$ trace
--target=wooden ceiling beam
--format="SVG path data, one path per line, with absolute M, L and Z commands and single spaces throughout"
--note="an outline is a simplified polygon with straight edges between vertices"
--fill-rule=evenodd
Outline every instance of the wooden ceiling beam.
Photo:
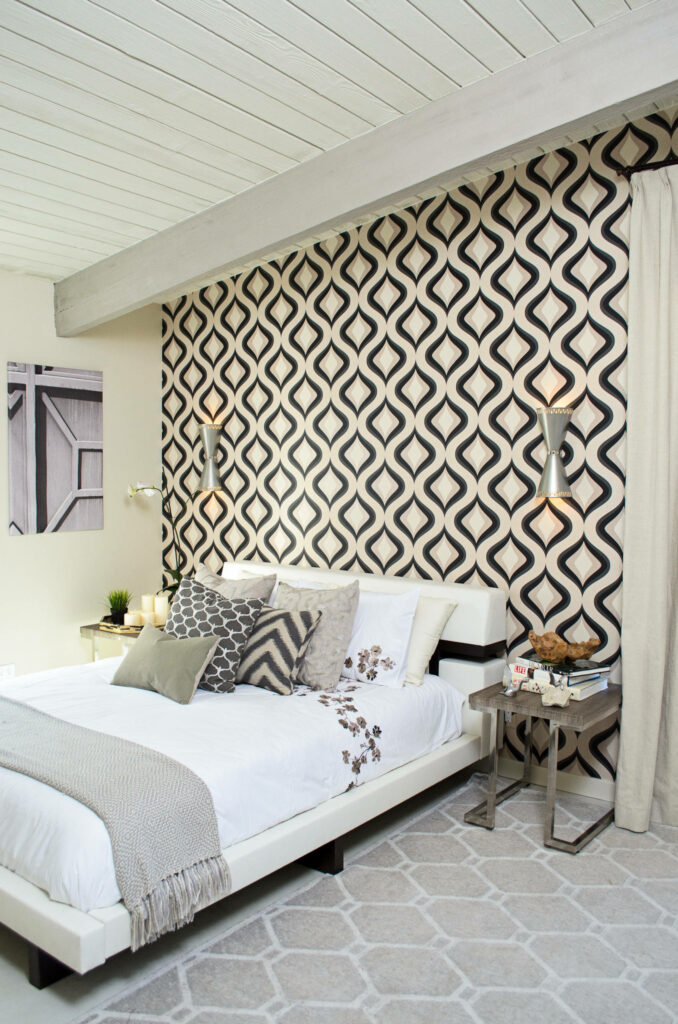
M 70 337 L 149 304 L 168 300 L 227 275 L 230 271 L 341 223 L 354 220 L 441 182 L 507 158 L 511 153 L 537 145 L 547 148 L 568 133 L 583 136 L 600 118 L 610 119 L 678 87 L 678 4 L 673 0 L 658 0 L 455 92 L 294 167 L 63 279 L 55 285 L 55 322 L 58 336 Z

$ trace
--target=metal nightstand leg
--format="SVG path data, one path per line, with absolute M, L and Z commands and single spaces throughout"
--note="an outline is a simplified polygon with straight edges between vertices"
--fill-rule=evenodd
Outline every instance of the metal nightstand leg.
M 574 840 L 564 840 L 554 836 L 555 808 L 557 773 L 558 747 L 559 726 L 551 722 L 549 733 L 547 790 L 546 799 L 546 811 L 544 825 L 544 845 L 548 847 L 573 854 L 577 853 L 614 820 L 614 807 L 608 811 Z
M 503 711 L 497 710 L 492 718 L 491 727 L 488 784 L 488 796 L 484 801 L 464 814 L 464 821 L 476 825 L 492 830 L 495 825 L 495 808 L 530 783 L 532 717 L 526 717 L 526 732 L 522 778 L 514 782 L 497 792 L 498 764 L 498 737 Z

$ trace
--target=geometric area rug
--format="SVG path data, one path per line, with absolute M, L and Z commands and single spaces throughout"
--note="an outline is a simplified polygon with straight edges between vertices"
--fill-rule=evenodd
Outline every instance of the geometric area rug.
M 669 1024 L 678 1020 L 678 829 L 654 825 L 647 834 L 635 834 L 611 826 L 576 856 L 542 847 L 543 789 L 525 789 L 498 809 L 494 832 L 463 823 L 463 812 L 483 798 L 486 778 L 475 775 L 433 809 L 403 822 L 391 836 L 349 860 L 341 875 L 321 876 L 281 904 L 276 904 L 173 963 L 81 1018 L 78 1024 L 418 1024 L 575 1024 Z M 563 794 L 558 799 L 557 832 L 567 839 L 600 814 L 599 803 Z

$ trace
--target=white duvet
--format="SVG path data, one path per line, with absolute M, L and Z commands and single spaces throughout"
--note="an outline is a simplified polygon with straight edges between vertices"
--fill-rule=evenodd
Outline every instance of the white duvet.
M 117 658 L 25 676 L 0 685 L 0 695 L 23 702 L 67 721 L 143 744 L 180 761 L 204 780 L 213 798 L 223 849 L 245 839 L 345 791 L 352 781 L 358 785 L 428 752 L 461 733 L 462 696 L 439 677 L 427 676 L 423 685 L 393 689 L 361 682 L 327 696 L 301 687 L 291 696 L 281 696 L 247 685 L 238 686 L 235 693 L 219 695 L 199 689 L 190 705 L 179 705 L 153 692 L 108 685 L 121 659 Z M 75 800 L 27 776 L 0 768 L 0 863 L 45 890 L 54 899 L 87 911 L 120 901 L 108 832 L 99 817 Z

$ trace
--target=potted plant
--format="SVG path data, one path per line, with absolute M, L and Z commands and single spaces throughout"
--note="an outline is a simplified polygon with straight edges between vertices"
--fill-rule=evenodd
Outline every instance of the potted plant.
M 113 589 L 107 596 L 107 600 L 110 610 L 110 619 L 113 624 L 120 625 L 124 624 L 124 616 L 128 609 L 132 596 L 131 592 L 126 589 Z

